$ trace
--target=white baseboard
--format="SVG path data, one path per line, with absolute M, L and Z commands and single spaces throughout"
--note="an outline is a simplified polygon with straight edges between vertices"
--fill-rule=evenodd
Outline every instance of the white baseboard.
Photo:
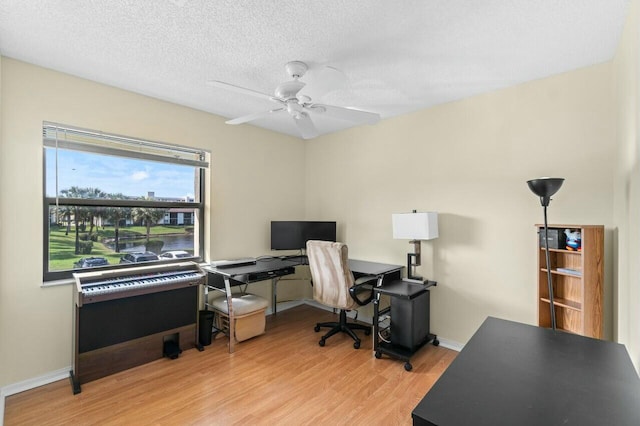
M 304 304 L 306 302 L 303 300 L 294 300 L 292 301 L 288 301 L 278 302 L 277 311 L 284 311 L 291 308 Z M 271 315 L 273 312 L 273 310 L 270 306 L 265 312 L 266 315 Z
M 3 387 L 0 391 L 3 397 L 11 396 L 11 395 L 35 388 L 57 381 L 68 378 L 71 370 L 71 365 L 58 370 L 44 374 L 45 375 L 40 376 Z
M 4 417 L 5 398 L 12 395 L 28 390 L 32 389 L 54 382 L 67 378 L 68 378 L 72 367 L 70 366 L 30 379 L 29 379 L 0 388 L 0 426 L 2 426 Z
M 459 352 L 463 349 L 464 345 L 458 342 L 446 339 L 444 339 L 438 336 L 439 343 L 439 347 L 440 346 Z

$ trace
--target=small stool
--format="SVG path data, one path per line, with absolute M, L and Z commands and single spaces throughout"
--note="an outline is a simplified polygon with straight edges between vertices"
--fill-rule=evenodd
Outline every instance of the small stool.
M 251 294 L 246 294 L 241 296 L 233 296 L 232 301 L 235 323 L 235 341 L 240 342 L 265 333 L 265 312 L 268 305 L 268 301 L 262 297 Z M 229 319 L 227 301 L 226 297 L 220 297 L 209 302 L 215 313 L 215 326 L 229 336 Z

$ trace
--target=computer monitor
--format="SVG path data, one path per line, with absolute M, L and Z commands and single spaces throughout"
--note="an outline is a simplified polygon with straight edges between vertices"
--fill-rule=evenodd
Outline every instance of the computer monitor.
M 336 241 L 336 221 L 271 221 L 271 250 L 298 250 L 305 249 L 307 240 L 313 240 Z

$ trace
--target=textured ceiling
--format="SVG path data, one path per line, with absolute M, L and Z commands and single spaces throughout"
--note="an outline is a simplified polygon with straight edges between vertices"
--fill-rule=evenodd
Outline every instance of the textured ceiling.
M 277 106 L 271 101 L 206 85 L 207 80 L 219 80 L 271 95 L 278 84 L 291 79 L 285 72 L 284 64 L 295 59 L 307 62 L 312 69 L 302 80 L 313 81 L 315 71 L 327 64 L 345 72 L 346 86 L 313 100 L 332 105 L 360 108 L 381 114 L 382 119 L 489 91 L 611 60 L 619 40 L 629 0 L 325 0 L 280 0 L 110 0 L 77 1 L 69 0 L 0 0 L 0 51 L 1 55 L 230 118 L 269 110 Z M 280 112 L 250 123 L 283 133 L 300 136 L 291 116 Z M 350 123 L 314 114 L 313 120 L 321 135 L 354 126 Z

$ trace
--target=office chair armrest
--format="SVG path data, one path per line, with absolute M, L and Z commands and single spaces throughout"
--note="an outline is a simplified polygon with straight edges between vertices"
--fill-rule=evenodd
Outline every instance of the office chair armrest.
M 373 290 L 377 281 L 377 277 L 373 276 L 367 276 L 356 279 L 355 284 L 349 289 L 350 296 L 355 300 L 358 305 L 363 306 L 369 304 L 373 300 L 374 294 Z M 362 295 L 366 293 L 368 293 L 363 300 Z

